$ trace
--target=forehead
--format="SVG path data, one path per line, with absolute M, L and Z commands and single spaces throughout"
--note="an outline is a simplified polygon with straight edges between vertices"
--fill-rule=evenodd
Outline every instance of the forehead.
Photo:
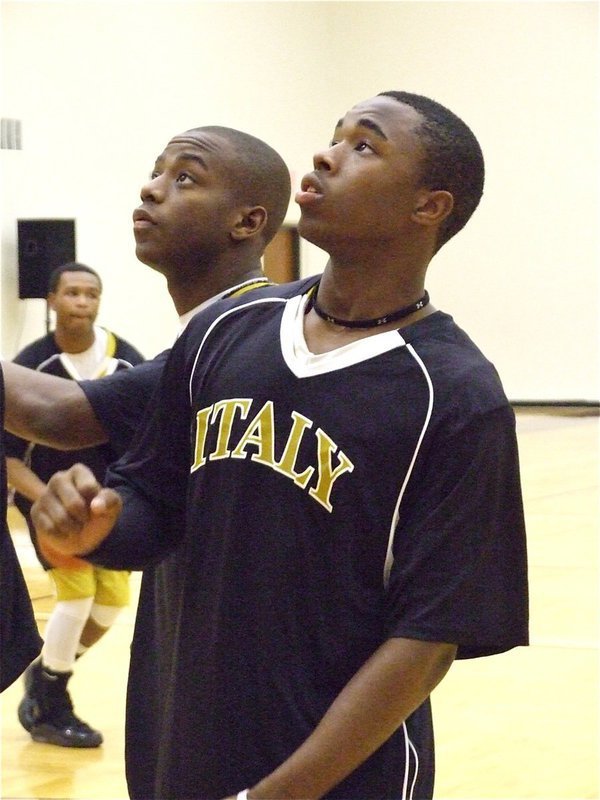
M 217 166 L 232 159 L 234 152 L 233 146 L 227 139 L 215 132 L 200 128 L 188 130 L 171 138 L 158 160 L 170 157 L 177 158 L 197 158 L 207 166 L 212 165 Z
M 392 142 L 396 140 L 409 138 L 418 143 L 417 129 L 423 121 L 423 117 L 413 108 L 393 98 L 385 96 L 376 96 L 359 103 L 352 107 L 338 122 L 336 127 L 351 126 L 363 126 L 371 128 L 379 136 Z
M 91 273 L 84 271 L 69 270 L 62 273 L 59 277 L 57 288 L 60 289 L 68 287 L 82 286 L 86 288 L 91 287 L 99 289 L 100 285 L 98 278 Z

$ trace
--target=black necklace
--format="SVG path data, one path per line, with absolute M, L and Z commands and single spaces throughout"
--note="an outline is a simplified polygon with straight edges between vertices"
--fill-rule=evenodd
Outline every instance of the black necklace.
M 332 324 L 343 327 L 350 328 L 360 328 L 365 329 L 377 327 L 404 318 L 418 310 L 422 309 L 429 303 L 430 299 L 427 290 L 422 297 L 414 303 L 378 318 L 357 320 L 345 320 L 334 316 L 325 312 L 317 303 L 318 284 L 316 284 L 310 296 L 306 306 L 305 313 L 308 313 L 312 308 L 320 318 Z

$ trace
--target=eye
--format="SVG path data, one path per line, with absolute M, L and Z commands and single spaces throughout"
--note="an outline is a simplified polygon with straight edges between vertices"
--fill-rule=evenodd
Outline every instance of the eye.
M 193 182 L 194 179 L 192 177 L 189 173 L 185 172 L 181 172 L 177 177 L 176 181 L 179 183 L 185 183 L 189 181 Z
M 368 151 L 375 152 L 372 146 L 367 141 L 363 140 L 360 140 L 355 147 L 355 149 L 359 152 L 364 152 L 368 150 Z

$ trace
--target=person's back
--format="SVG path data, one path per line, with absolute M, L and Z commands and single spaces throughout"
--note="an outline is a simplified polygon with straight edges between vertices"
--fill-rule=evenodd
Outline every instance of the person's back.
M 96 747 L 102 742 L 102 735 L 74 716 L 66 685 L 71 675 L 75 659 L 99 639 L 112 624 L 118 612 L 129 600 L 129 577 L 127 572 L 97 570 L 79 559 L 65 559 L 50 548 L 40 548 L 29 514 L 31 506 L 52 474 L 77 462 L 86 464 L 100 480 L 114 456 L 109 446 L 102 446 L 66 452 L 28 442 L 7 434 L 6 445 L 8 479 L 15 492 L 14 501 L 27 522 L 40 564 L 51 574 L 56 589 L 57 601 L 46 626 L 42 656 L 26 671 L 26 694 L 19 707 L 19 719 L 33 739 L 69 747 Z M 56 315 L 56 329 L 25 347 L 14 359 L 16 363 L 49 374 L 73 380 L 94 379 L 131 367 L 143 361 L 143 357 L 133 346 L 110 331 L 95 325 L 102 289 L 101 280 L 97 273 L 85 265 L 73 262 L 58 267 L 50 277 L 48 303 Z
M 28 592 L 7 524 L 7 495 L 3 424 L 4 414 L 4 387 L 2 371 L 0 370 L 0 438 L 0 584 L 2 588 L 0 600 L 1 607 L 0 618 L 0 691 L 4 690 L 16 679 L 39 652 L 42 643 L 38 633 Z

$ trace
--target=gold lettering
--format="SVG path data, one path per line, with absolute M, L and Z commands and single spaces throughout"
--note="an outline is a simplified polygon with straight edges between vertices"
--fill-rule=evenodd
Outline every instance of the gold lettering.
M 231 454 L 232 458 L 247 458 L 246 446 L 257 446 L 257 451 L 251 456 L 251 460 L 270 466 L 274 466 L 274 424 L 273 405 L 272 401 L 267 401 L 248 426 L 246 431 Z
M 314 471 L 314 467 L 308 467 L 303 473 L 297 473 L 294 469 L 300 446 L 303 435 L 306 429 L 312 427 L 312 421 L 297 412 L 292 412 L 293 424 L 283 453 L 280 461 L 274 464 L 275 469 L 293 480 L 300 488 L 305 488 Z
M 338 447 L 321 429 L 317 429 L 319 470 L 319 474 L 317 486 L 309 490 L 309 495 L 318 501 L 327 511 L 332 512 L 333 508 L 330 502 L 330 497 L 334 482 L 343 474 L 354 470 L 354 465 L 340 449 L 338 457 L 338 464 L 333 470 L 331 456 Z
M 204 451 L 208 426 L 208 419 L 214 406 L 210 406 L 197 412 L 196 417 L 196 429 L 194 453 L 194 462 L 191 468 L 191 472 L 194 472 L 206 463 L 206 459 L 204 455 Z
M 239 411 L 241 419 L 245 419 L 251 406 L 251 400 L 247 399 L 233 399 L 220 401 L 214 405 L 211 423 L 215 423 L 220 413 L 220 421 L 216 447 L 209 457 L 211 461 L 230 457 L 229 440 L 236 411 Z
M 244 459 L 248 457 L 250 448 L 257 448 L 250 456 L 253 461 L 269 466 L 292 481 L 302 489 L 306 488 L 317 468 L 309 465 L 303 472 L 297 471 L 300 450 L 305 433 L 312 428 L 314 422 L 297 412 L 292 412 L 292 425 L 280 460 L 275 462 L 275 430 L 274 407 L 272 401 L 267 401 L 247 426 L 236 446 L 232 450 L 230 441 L 235 418 L 246 420 L 252 406 L 252 400 L 239 398 L 220 401 L 197 412 L 193 463 L 190 472 L 194 472 L 206 464 L 207 460 L 206 452 L 209 426 L 218 425 L 214 450 L 207 456 L 210 461 L 229 458 Z M 308 490 L 309 495 L 331 513 L 333 509 L 331 498 L 333 486 L 340 476 L 354 471 L 354 464 L 320 427 L 315 434 L 317 441 L 318 478 L 316 485 Z

